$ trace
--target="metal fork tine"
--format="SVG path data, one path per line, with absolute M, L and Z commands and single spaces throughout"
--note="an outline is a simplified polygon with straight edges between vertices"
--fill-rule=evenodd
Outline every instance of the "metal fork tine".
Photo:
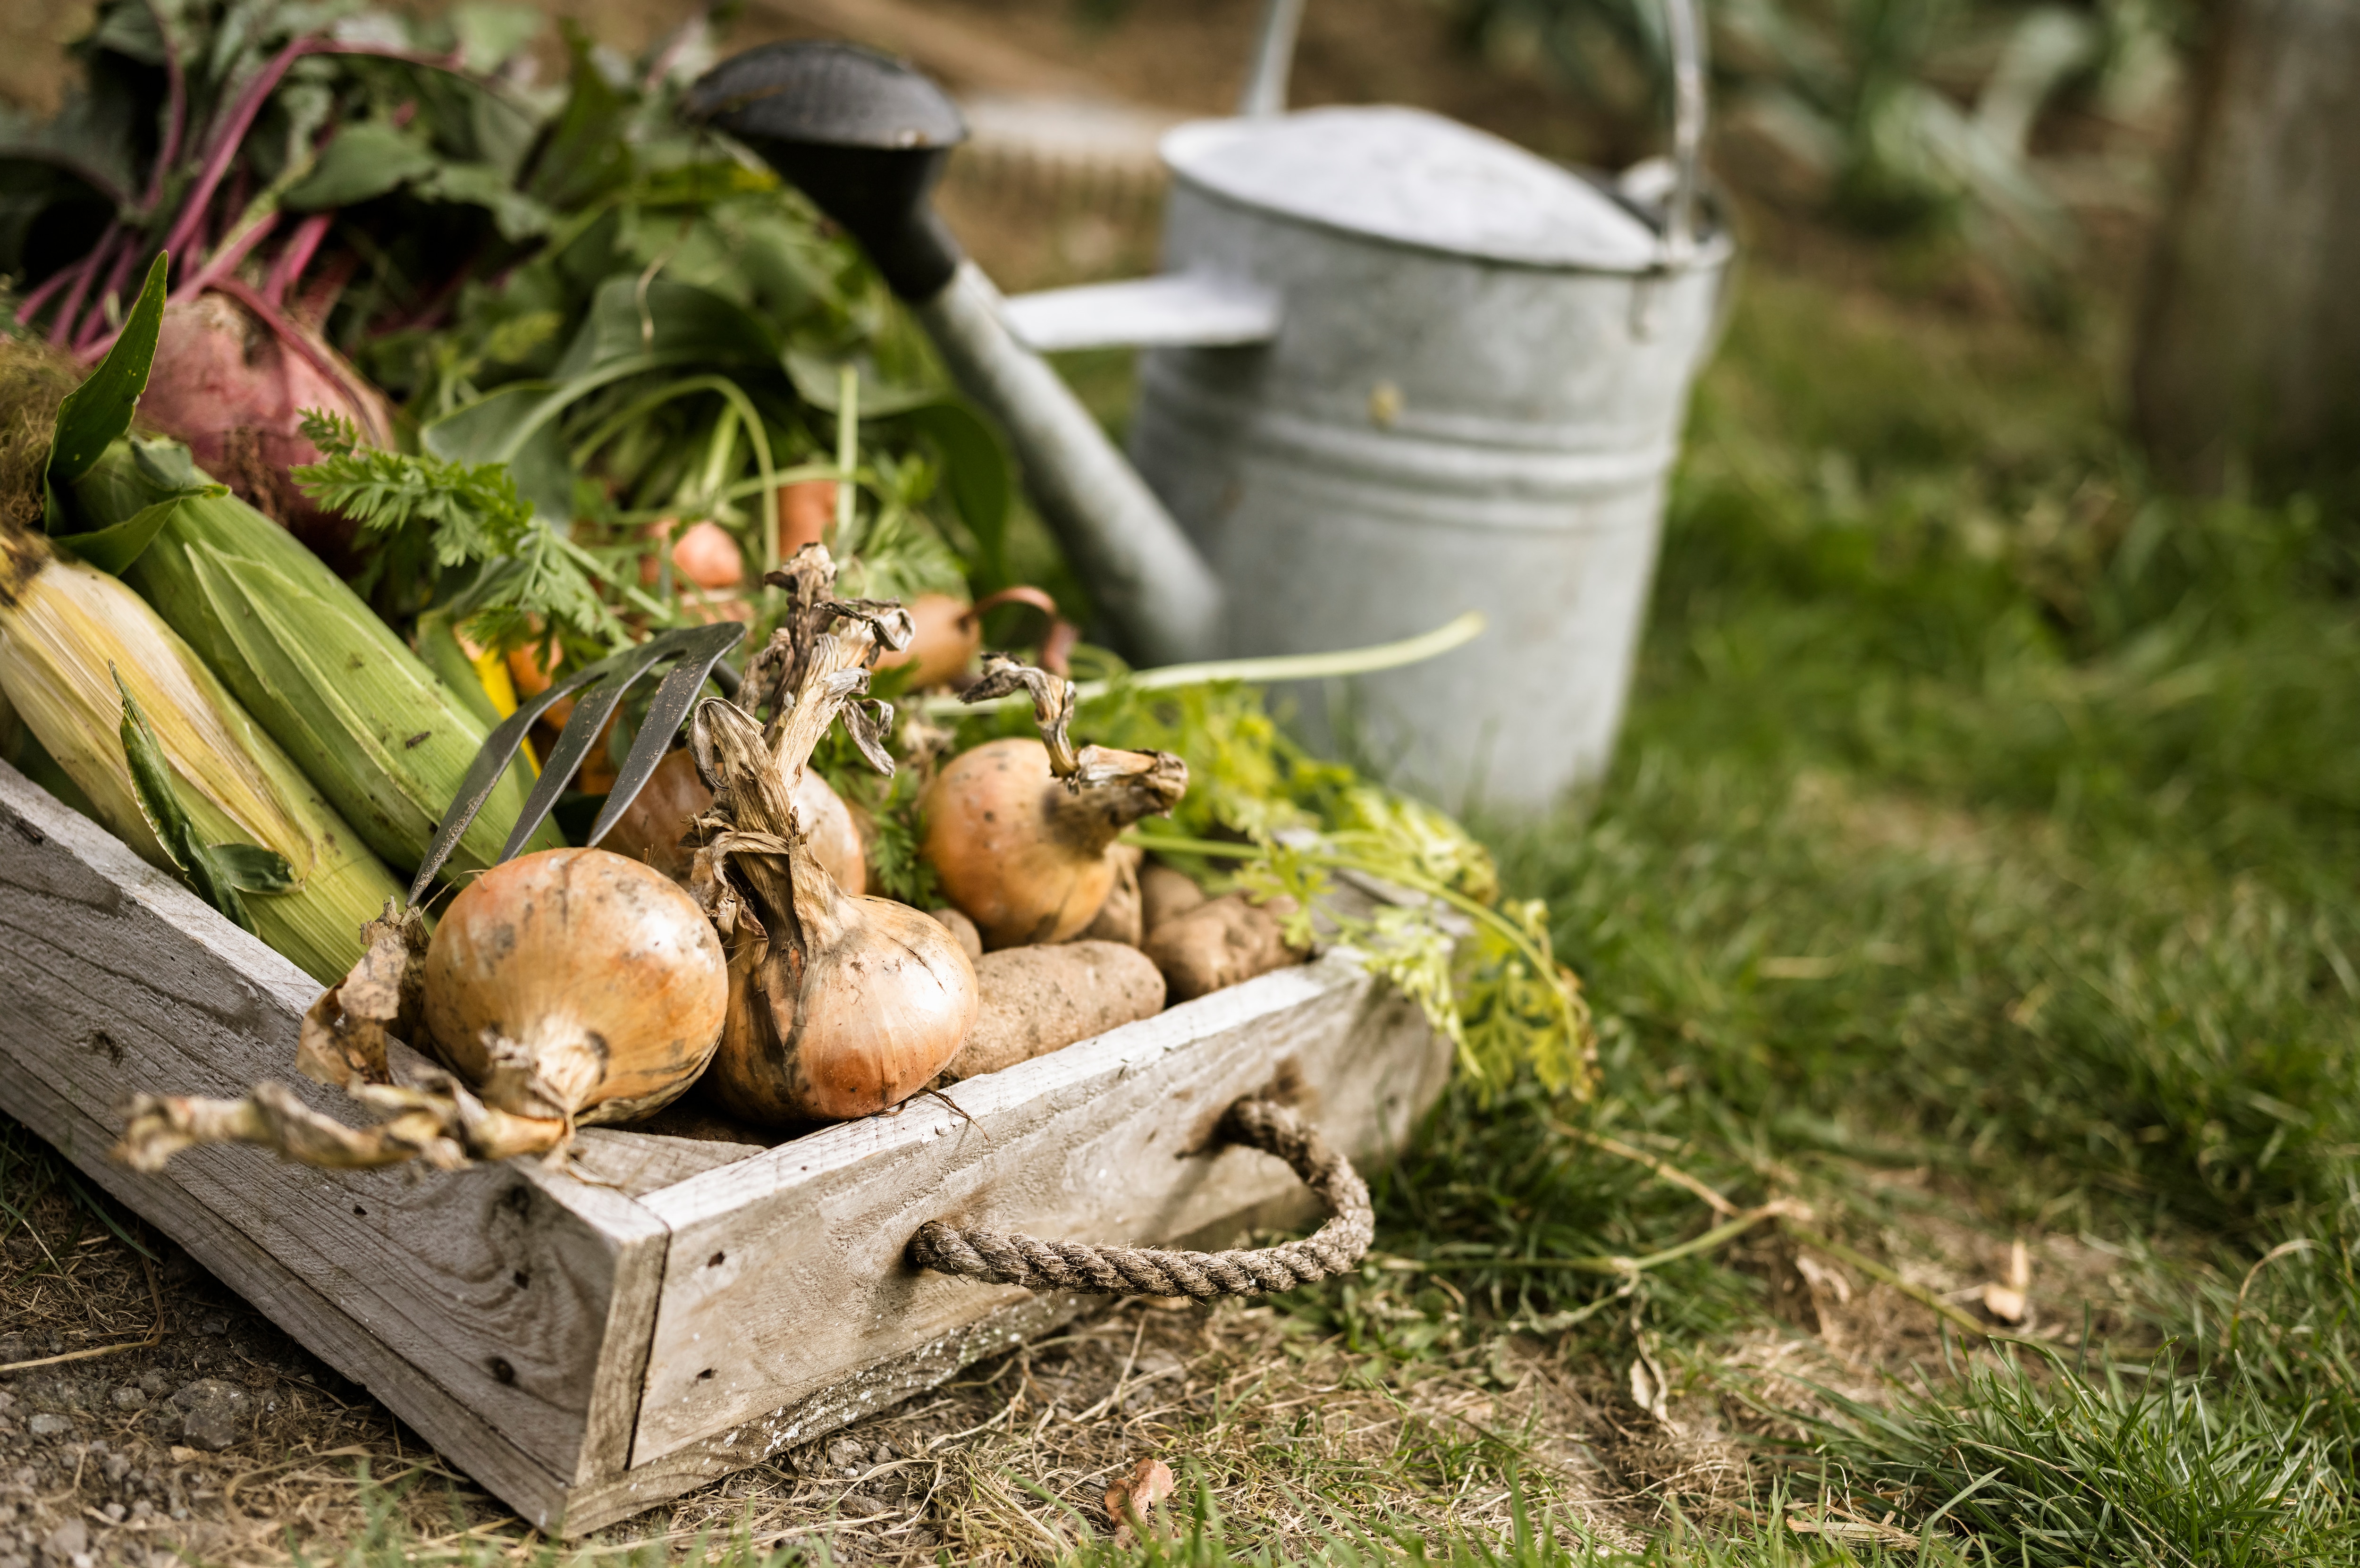
M 661 761 L 688 710 L 723 655 L 737 644 L 745 632 L 741 622 L 724 621 L 701 629 L 688 640 L 678 663 L 666 674 L 651 699 L 645 722 L 635 736 L 606 802 L 585 842 L 592 847 L 599 843 L 633 802 Z
M 719 639 L 717 627 L 679 628 L 574 671 L 520 706 L 489 733 L 464 777 L 419 868 L 410 891 L 410 902 L 419 903 L 519 750 L 530 726 L 560 699 L 594 683 L 614 683 L 614 693 L 600 705 L 597 691 L 578 702 L 498 859 L 508 860 L 538 830 L 624 690 L 658 662 L 683 653 L 698 658 L 705 647 L 718 642 L 716 658 L 744 633 L 734 622 L 726 641 Z M 577 726 L 594 704 L 599 708 L 586 731 L 577 735 Z
M 490 732 L 464 778 L 418 869 L 409 894 L 410 904 L 418 904 L 516 756 L 531 725 L 552 706 L 593 674 L 585 669 L 568 681 L 556 683 L 521 705 Z
M 630 651 L 637 656 L 581 693 L 499 856 L 503 861 L 515 856 L 547 817 L 628 687 L 665 653 L 651 642 Z

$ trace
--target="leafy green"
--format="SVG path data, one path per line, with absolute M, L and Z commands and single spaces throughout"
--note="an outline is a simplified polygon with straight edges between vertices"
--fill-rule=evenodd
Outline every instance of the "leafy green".
M 117 667 L 109 665 L 123 705 L 119 731 L 138 806 L 152 832 L 184 881 L 213 907 L 252 934 L 257 929 L 240 893 L 268 894 L 290 892 L 298 886 L 291 864 L 276 851 L 257 845 L 205 845 L 179 795 L 159 741 Z
M 294 212 L 332 209 L 378 197 L 434 171 L 441 161 L 424 138 L 384 120 L 363 120 L 342 126 L 306 176 L 283 194 L 280 204 Z
M 1595 1039 L 1579 982 L 1554 956 L 1546 906 L 1536 901 L 1502 901 L 1491 855 L 1446 814 L 1360 777 L 1349 767 L 1313 757 L 1284 731 L 1259 689 L 1231 682 L 1147 692 L 1121 682 L 1078 708 L 1076 738 L 1131 750 L 1170 751 L 1188 762 L 1190 786 L 1167 820 L 1148 819 L 1132 831 L 1135 842 L 1200 880 L 1223 878 L 1259 902 L 1291 897 L 1290 940 L 1342 943 L 1417 1003 L 1452 1043 L 1479 1095 L 1496 1098 L 1527 1075 L 1550 1094 L 1587 1096 L 1594 1075 Z M 991 735 L 1029 733 L 1030 713 L 1015 708 L 963 721 L 954 745 L 962 751 Z M 914 826 L 890 804 L 875 813 L 878 822 Z
M 64 492 L 92 469 L 106 448 L 128 431 L 137 403 L 148 382 L 159 336 L 169 258 L 159 254 L 149 269 L 138 299 L 104 361 L 60 404 L 44 484 L 46 526 L 52 534 L 63 533 L 71 518 Z
M 378 547 L 355 585 L 366 594 L 389 585 L 435 585 L 464 568 L 475 568 L 448 597 L 453 620 L 480 643 L 507 650 L 554 634 L 595 646 L 619 642 L 622 630 L 571 547 L 521 495 L 504 464 L 469 465 L 365 446 L 351 422 L 314 410 L 304 416 L 303 433 L 323 453 L 321 462 L 292 469 L 293 477 L 320 504 L 352 518 Z

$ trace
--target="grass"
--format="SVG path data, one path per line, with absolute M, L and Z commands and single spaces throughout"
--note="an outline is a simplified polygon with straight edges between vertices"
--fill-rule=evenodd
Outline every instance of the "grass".
M 2360 1469 L 2360 638 L 2348 519 L 2300 499 L 2191 502 L 2159 495 L 2114 434 L 2099 353 L 2016 330 L 1757 271 L 1697 402 L 1629 727 L 1612 778 L 1547 825 L 1493 828 L 1511 892 L 1551 900 L 1557 948 L 1583 975 L 1600 1020 L 1603 1093 L 1580 1117 L 1529 1091 L 1487 1107 L 1455 1094 L 1380 1190 L 1380 1256 L 1360 1274 L 1263 1308 L 1164 1323 L 1187 1398 L 1067 1430 L 1048 1366 L 1056 1355 L 1098 1357 L 1065 1409 L 1108 1389 L 1136 1315 L 976 1373 L 934 1420 L 998 1424 L 938 1449 L 928 1517 L 945 1560 L 1667 1564 L 2351 1563 L 2360 1552 L 2351 1479 Z M 306 1548 L 317 1563 L 567 1558 L 516 1540 L 427 1547 L 414 1510 L 390 1508 Z M 1184 1471 L 1167 1539 L 1118 1550 L 1095 1501 L 1109 1467 L 1143 1451 Z M 690 1552 L 743 1563 L 826 1556 L 825 1541 L 736 1526 L 720 1492 L 637 1560 Z M 1922 1300 L 1966 1316 L 2014 1238 L 2033 1244 L 2036 1316 L 2019 1344 L 1955 1334 Z M 1881 1267 L 1872 1275 L 1767 1223 L 1688 1252 L 1724 1214 L 1776 1200 Z M 1597 1261 L 1673 1254 L 1635 1272 Z M 634 1561 L 623 1531 L 596 1561 Z

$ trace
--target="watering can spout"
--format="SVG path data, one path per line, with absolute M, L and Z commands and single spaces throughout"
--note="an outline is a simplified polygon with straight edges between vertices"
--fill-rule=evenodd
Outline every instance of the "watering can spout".
M 846 44 L 795 42 L 760 47 L 727 60 L 694 85 L 685 107 L 690 118 L 728 134 L 770 163 L 860 242 L 897 295 L 911 303 L 964 391 L 998 418 L 1013 446 L 1034 499 L 1127 654 L 1143 665 L 1216 658 L 1225 651 L 1223 593 L 1209 565 L 1054 371 L 1009 331 L 1000 293 L 945 230 L 927 201 L 948 151 L 967 136 L 958 110 L 935 83 L 899 60 Z

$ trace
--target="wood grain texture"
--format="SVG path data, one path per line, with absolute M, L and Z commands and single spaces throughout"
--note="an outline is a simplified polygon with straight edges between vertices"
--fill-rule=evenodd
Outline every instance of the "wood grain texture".
M 623 1463 L 668 1234 L 662 1222 L 625 1195 L 519 1162 L 453 1172 L 326 1172 L 279 1163 L 249 1147 L 189 1150 L 158 1177 L 134 1177 L 104 1157 L 133 1090 L 232 1096 L 260 1077 L 288 1079 L 319 1110 L 350 1118 L 350 1103 L 290 1072 L 300 1014 L 318 988 L 291 965 L 8 768 L 0 769 L 0 1046 L 11 1113 L 28 1116 L 27 1083 L 42 1085 L 74 1114 L 50 1132 L 66 1155 L 178 1238 L 188 1239 L 190 1212 L 202 1212 L 279 1266 L 391 1354 L 353 1369 L 302 1315 L 281 1325 L 397 1409 L 440 1408 L 400 1385 L 418 1378 L 556 1476 L 572 1480 Z M 241 1251 L 212 1244 L 234 1287 L 275 1289 L 240 1276 Z M 449 1436 L 424 1412 L 414 1424 L 439 1445 Z
M 901 1251 L 920 1223 L 932 1218 L 1080 1240 L 1151 1243 L 1203 1235 L 1301 1189 L 1282 1163 L 1249 1149 L 1208 1147 L 1222 1111 L 1245 1093 L 1271 1092 L 1298 1106 L 1358 1160 L 1380 1164 L 1404 1142 L 1446 1080 L 1449 1056 L 1417 1010 L 1340 956 L 1260 979 L 1001 1072 L 982 1076 L 882 1116 L 840 1124 L 699 1176 L 643 1201 L 674 1233 L 631 1464 L 639 1468 L 840 1384 L 1022 1301 L 1026 1292 L 910 1270 Z
M 794 1404 L 770 1410 L 615 1477 L 577 1489 L 570 1497 L 563 1532 L 573 1536 L 603 1527 L 938 1386 L 977 1360 L 1003 1352 L 1072 1320 L 1088 1302 L 1081 1297 L 1059 1293 L 1026 1296 L 951 1332 L 872 1366 Z
M 522 1518 L 545 1529 L 557 1528 L 564 1518 L 569 1491 L 562 1476 L 525 1453 L 480 1416 L 428 1379 L 247 1236 L 168 1180 L 137 1175 L 104 1156 L 115 1134 L 82 1113 L 9 1052 L 0 1049 L 0 1105 L 68 1156 L 86 1176 L 170 1236 L 196 1260 L 344 1376 L 362 1386 L 410 1427 L 428 1438 L 437 1452 L 497 1496 Z
M 762 1154 L 769 1146 L 664 1135 L 640 1132 L 635 1127 L 628 1129 L 595 1127 L 578 1130 L 574 1148 L 575 1166 L 591 1179 L 633 1199 L 675 1185 L 707 1170 Z

